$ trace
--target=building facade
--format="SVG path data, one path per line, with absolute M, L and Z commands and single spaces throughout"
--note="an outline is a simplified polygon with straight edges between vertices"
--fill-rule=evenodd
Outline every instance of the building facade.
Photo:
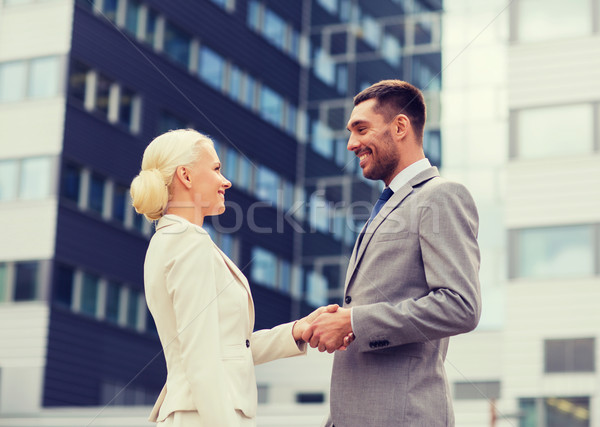
M 444 64 L 455 61 L 444 70 L 443 120 L 444 158 L 446 169 L 473 189 L 481 213 L 482 283 L 484 290 L 484 324 L 474 333 L 454 339 L 448 355 L 448 371 L 453 387 L 458 426 L 578 427 L 600 426 L 598 355 L 600 351 L 600 307 L 597 302 L 600 295 L 600 237 L 598 225 L 600 218 L 600 116 L 599 111 L 600 3 L 594 0 L 569 2 L 524 0 L 479 3 L 470 1 L 445 1 L 446 13 L 445 29 L 456 29 L 454 43 L 444 34 Z M 455 115 L 447 110 L 451 105 L 459 106 Z M 454 152 L 464 153 L 463 164 L 458 157 Z
M 151 139 L 169 129 L 191 127 L 212 136 L 233 188 L 228 191 L 227 212 L 206 225 L 215 241 L 250 278 L 256 309 L 256 329 L 268 327 L 302 316 L 318 305 L 340 301 L 347 257 L 367 211 L 355 210 L 351 202 L 371 202 L 379 192 L 378 184 L 365 181 L 347 149 L 345 124 L 352 108 L 351 97 L 361 89 L 383 78 L 405 78 L 424 89 L 429 101 L 430 121 L 425 147 L 434 165 L 442 162 L 439 127 L 440 17 L 441 1 L 308 0 L 288 2 L 257 0 L 160 1 L 156 0 L 0 0 L 0 221 L 3 225 L 0 247 L 0 414 L 21 413 L 56 407 L 119 405 L 150 405 L 164 383 L 165 367 L 156 332 L 143 297 L 143 259 L 153 227 L 130 208 L 128 185 L 139 170 L 143 151 Z M 266 383 L 263 396 L 276 396 Z

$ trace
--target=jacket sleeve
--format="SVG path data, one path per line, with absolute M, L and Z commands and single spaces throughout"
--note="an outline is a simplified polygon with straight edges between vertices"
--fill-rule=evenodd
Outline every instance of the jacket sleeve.
M 426 284 L 427 294 L 419 298 L 399 301 L 388 301 L 353 307 L 353 323 L 356 339 L 353 345 L 360 351 L 377 351 L 383 348 L 417 342 L 426 342 L 470 331 L 475 328 L 480 318 L 481 306 L 479 283 L 479 271 L 480 255 L 477 241 L 478 223 L 477 211 L 472 197 L 462 185 L 447 182 L 425 203 L 420 206 L 418 214 L 418 236 Z
M 288 323 L 279 325 L 271 329 L 260 330 L 253 333 L 251 340 L 251 347 L 254 363 L 256 365 L 282 358 L 306 354 L 306 342 L 297 343 L 294 339 L 292 333 L 292 329 L 295 322 Z
M 177 330 L 177 339 L 180 343 L 182 360 L 192 394 L 192 399 L 197 410 L 206 425 L 219 425 L 234 426 L 240 424 L 228 388 L 226 373 L 221 356 L 219 330 L 217 293 L 212 252 L 212 243 L 208 236 L 195 233 L 182 237 L 180 245 L 181 250 L 171 262 L 167 275 L 167 288 L 173 303 Z

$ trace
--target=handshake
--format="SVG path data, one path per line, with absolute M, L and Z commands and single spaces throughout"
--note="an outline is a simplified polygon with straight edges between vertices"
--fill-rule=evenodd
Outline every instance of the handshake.
M 350 309 L 342 308 L 336 304 L 333 304 L 317 309 L 307 316 L 299 320 L 295 323 L 292 331 L 294 338 L 298 341 L 302 340 L 308 343 L 313 348 L 318 348 L 321 352 L 326 351 L 330 354 L 336 350 L 345 350 L 351 344 L 355 337 L 352 331 Z

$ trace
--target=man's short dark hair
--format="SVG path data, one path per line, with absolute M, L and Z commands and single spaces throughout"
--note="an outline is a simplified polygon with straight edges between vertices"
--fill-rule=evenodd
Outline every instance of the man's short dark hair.
M 383 80 L 365 89 L 354 97 L 354 104 L 355 106 L 369 99 L 376 99 L 375 112 L 384 116 L 386 120 L 392 120 L 397 114 L 404 114 L 409 118 L 418 140 L 422 143 L 423 133 L 426 117 L 426 105 L 421 91 L 416 87 L 407 82 L 400 80 Z

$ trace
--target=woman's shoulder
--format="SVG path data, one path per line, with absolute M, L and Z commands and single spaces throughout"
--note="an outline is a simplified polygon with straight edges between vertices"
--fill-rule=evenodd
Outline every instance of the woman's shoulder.
M 213 245 L 212 240 L 208 232 L 201 227 L 175 215 L 164 215 L 158 222 L 156 226 L 156 232 L 152 238 L 151 243 L 169 246 L 181 246 L 209 247 Z

